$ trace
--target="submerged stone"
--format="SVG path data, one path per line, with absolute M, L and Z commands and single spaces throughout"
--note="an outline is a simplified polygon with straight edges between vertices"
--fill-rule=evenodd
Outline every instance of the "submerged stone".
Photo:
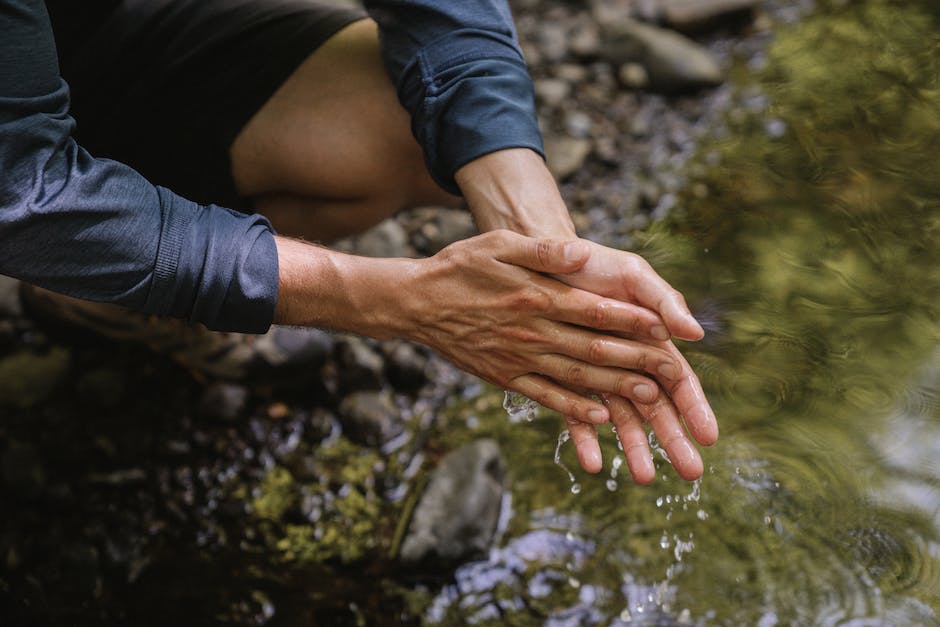
M 505 462 L 495 441 L 483 438 L 447 454 L 433 473 L 429 483 L 416 508 L 400 552 L 400 559 L 407 563 L 417 563 L 432 568 L 445 568 L 485 554 L 493 540 L 496 530 L 504 486 Z

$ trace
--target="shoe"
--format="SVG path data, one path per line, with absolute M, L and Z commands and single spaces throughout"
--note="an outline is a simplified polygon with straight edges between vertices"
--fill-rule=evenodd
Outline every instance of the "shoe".
M 60 329 L 64 326 L 87 331 L 117 341 L 144 344 L 156 353 L 167 356 L 184 367 L 198 379 L 217 379 L 247 383 L 272 383 L 301 374 L 315 373 L 333 352 L 333 340 L 331 335 L 319 329 L 274 325 L 265 335 L 214 332 L 199 324 L 135 312 L 117 305 L 84 301 L 23 283 L 20 287 L 20 299 L 26 313 L 37 321 Z

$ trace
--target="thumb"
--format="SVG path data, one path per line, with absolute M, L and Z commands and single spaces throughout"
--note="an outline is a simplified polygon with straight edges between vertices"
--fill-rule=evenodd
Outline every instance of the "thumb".
M 587 242 L 580 240 L 570 240 L 566 241 L 543 238 L 534 238 L 522 236 L 516 236 L 507 242 L 509 244 L 496 257 L 501 261 L 520 266 L 536 272 L 554 274 L 566 274 L 575 272 L 583 267 L 590 256 L 590 248 Z

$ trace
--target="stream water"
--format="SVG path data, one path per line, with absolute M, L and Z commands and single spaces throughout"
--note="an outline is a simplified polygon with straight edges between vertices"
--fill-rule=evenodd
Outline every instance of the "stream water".
M 531 422 L 507 423 L 499 396 L 455 410 L 453 439 L 471 415 L 472 434 L 497 434 L 509 461 L 514 513 L 502 543 L 485 561 L 465 566 L 445 589 L 412 592 L 430 623 L 494 625 L 940 625 L 940 246 L 940 5 L 933 1 L 822 2 L 814 15 L 777 34 L 758 84 L 741 88 L 738 98 L 758 104 L 731 116 L 703 147 L 691 171 L 695 174 L 672 219 L 648 232 L 642 251 L 688 298 L 709 334 L 701 344 L 682 346 L 701 378 L 722 425 L 721 443 L 704 452 L 707 474 L 693 486 L 682 481 L 658 458 L 659 478 L 651 487 L 635 487 L 620 473 L 614 437 L 604 428 L 605 470 L 595 478 L 576 471 L 571 481 L 551 456 L 560 427 L 557 417 L 539 415 Z M 577 467 L 570 444 L 561 449 L 561 461 L 569 470 Z

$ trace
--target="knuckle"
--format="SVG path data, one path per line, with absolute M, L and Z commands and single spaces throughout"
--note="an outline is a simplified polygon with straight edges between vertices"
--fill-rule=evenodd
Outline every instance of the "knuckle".
M 600 301 L 593 306 L 590 315 L 591 323 L 594 328 L 601 329 L 605 329 L 609 328 L 611 319 L 611 310 L 608 302 Z
M 586 377 L 586 372 L 584 367 L 580 364 L 572 364 L 567 367 L 565 371 L 565 378 L 568 383 L 580 386 L 584 384 Z
M 606 347 L 606 341 L 600 338 L 595 338 L 589 342 L 587 349 L 587 355 L 590 362 L 595 363 L 603 363 L 606 357 L 607 352 Z
M 550 264 L 553 258 L 554 247 L 552 240 L 542 239 L 538 239 L 536 245 L 536 256 L 538 261 L 542 266 L 546 266 Z

